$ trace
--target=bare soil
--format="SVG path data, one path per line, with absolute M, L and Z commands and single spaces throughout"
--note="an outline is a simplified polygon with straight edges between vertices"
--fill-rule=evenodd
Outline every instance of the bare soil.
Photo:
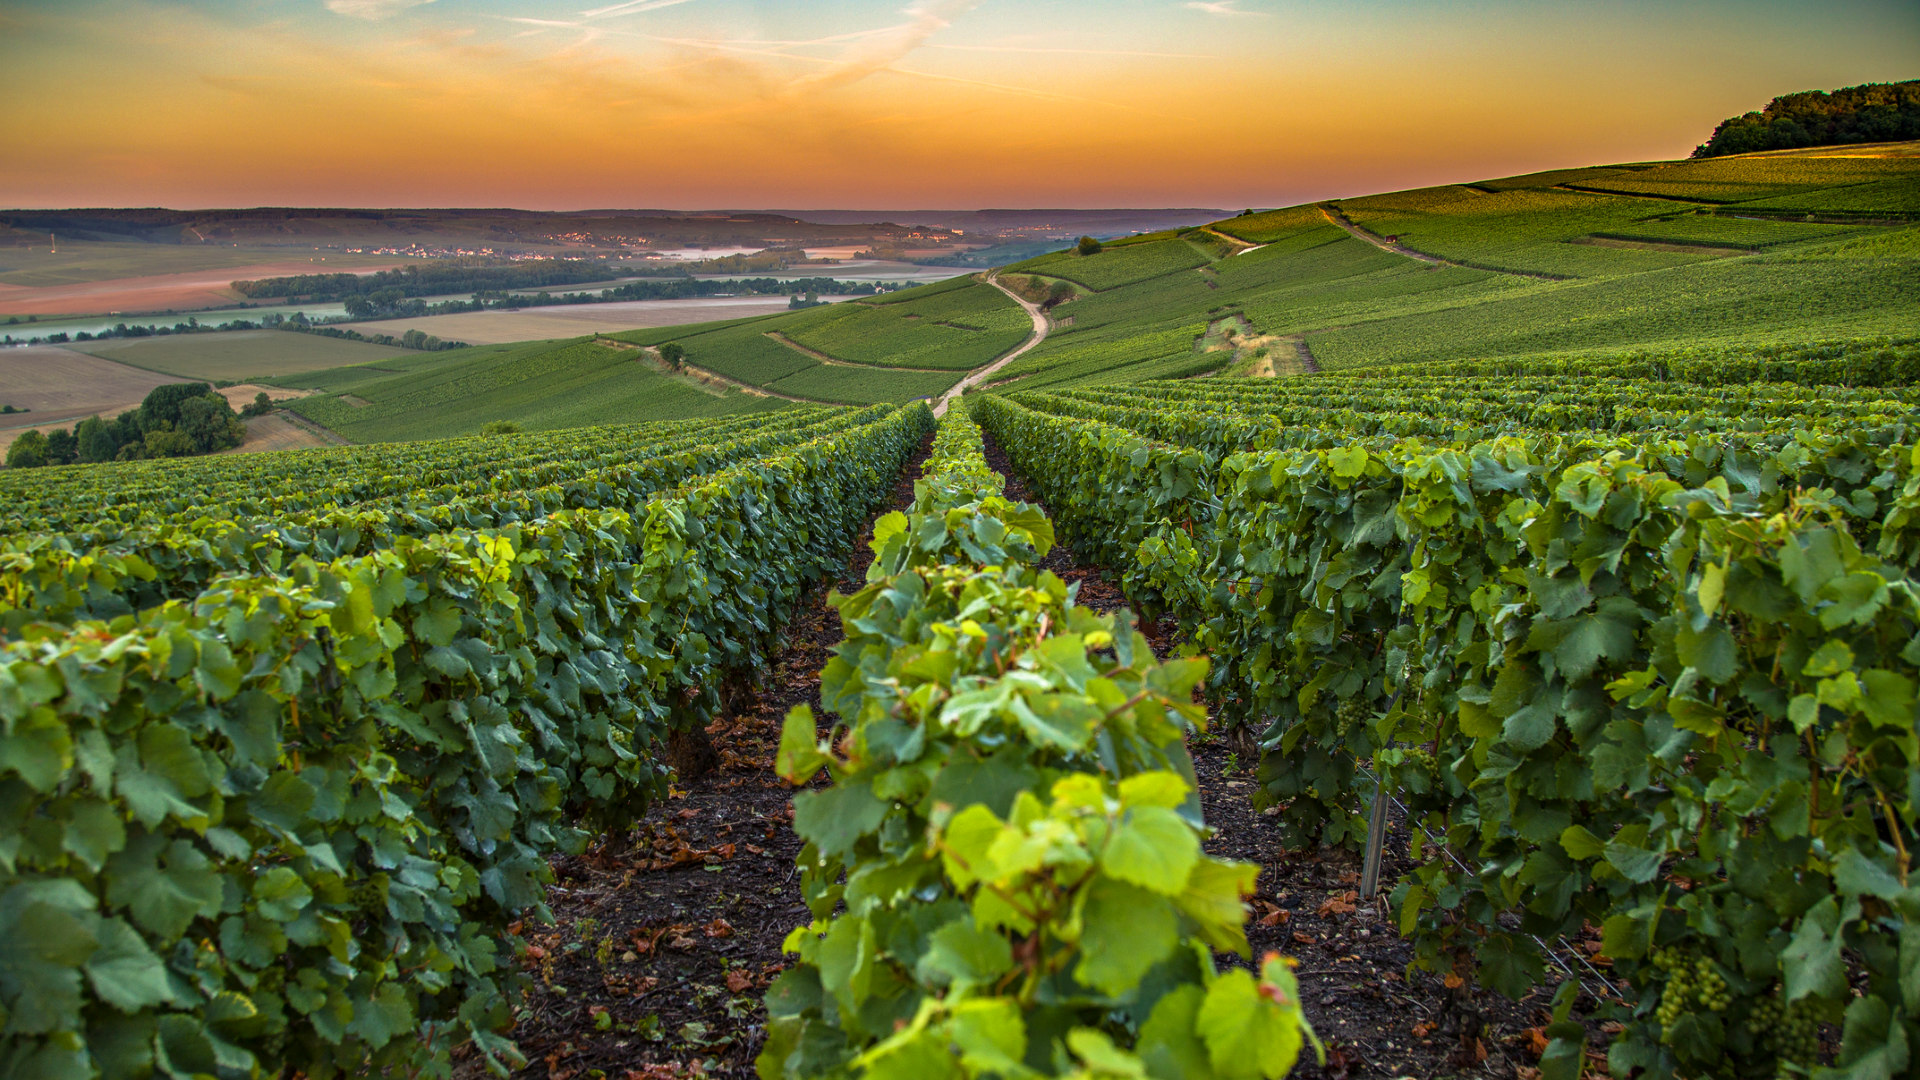
M 105 314 L 180 311 L 225 306 L 246 299 L 231 289 L 232 281 L 317 273 L 348 272 L 349 268 L 306 259 L 254 265 L 36 287 L 12 285 L 0 286 L 0 316 L 27 315 Z M 355 264 L 350 272 L 367 273 L 386 267 Z M 403 265 L 397 260 L 386 266 Z

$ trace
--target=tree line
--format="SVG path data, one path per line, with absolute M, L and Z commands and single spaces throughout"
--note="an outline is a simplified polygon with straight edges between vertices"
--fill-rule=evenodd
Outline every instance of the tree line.
M 290 316 L 270 313 L 257 320 L 238 319 L 216 324 L 200 324 L 195 317 L 173 325 L 120 323 L 111 328 L 94 333 L 81 331 L 70 334 L 65 331 L 15 340 L 9 333 L 0 338 L 0 344 L 60 344 L 110 339 L 267 329 L 301 332 L 382 346 L 431 351 L 469 347 L 467 342 L 443 339 L 416 329 L 410 329 L 400 335 L 369 333 L 314 322 L 303 313 L 297 312 Z
M 1828 92 L 1808 91 L 1775 97 L 1762 111 L 1746 113 L 1720 122 L 1707 142 L 1695 149 L 1693 159 L 1762 151 L 1920 139 L 1920 79 L 1893 83 L 1864 84 Z
M 338 302 L 391 289 L 401 298 L 489 291 L 498 291 L 578 284 L 605 278 L 609 269 L 600 263 L 577 260 L 541 259 L 503 262 L 489 259 L 450 259 L 412 265 L 367 274 L 337 273 L 298 275 L 232 282 L 233 289 L 250 298 L 304 297 L 317 302 Z
M 96 415 L 81 421 L 75 428 L 50 431 L 27 430 L 9 448 L 5 463 L 12 468 L 191 456 L 211 453 L 240 445 L 247 433 L 243 417 L 265 414 L 274 407 L 264 392 L 237 415 L 225 397 L 204 381 L 161 385 L 150 392 L 139 407 L 108 421 Z

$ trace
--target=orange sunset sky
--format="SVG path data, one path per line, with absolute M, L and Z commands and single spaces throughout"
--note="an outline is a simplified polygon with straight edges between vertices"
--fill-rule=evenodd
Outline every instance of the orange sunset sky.
M 0 207 L 257 205 L 603 207 L 1267 206 L 1561 166 L 1685 156 L 1722 119 L 1786 92 L 1920 76 L 1920 4 L 1877 0 L 1656 2 L 1289 0 L 857 0 L 572 0 L 211 0 L 207 2 L 55 0 L 0 4 Z

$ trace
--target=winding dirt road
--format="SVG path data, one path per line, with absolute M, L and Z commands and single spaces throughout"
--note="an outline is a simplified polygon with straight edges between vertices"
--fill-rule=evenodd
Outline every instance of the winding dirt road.
M 993 362 L 966 375 L 943 395 L 932 409 L 936 417 L 943 416 L 952 401 L 1039 345 L 1046 338 L 1051 326 L 1048 316 L 1037 304 L 1030 303 L 999 282 L 995 273 L 989 273 L 983 280 L 1003 292 L 1028 312 L 1033 324 L 1033 333 L 1024 343 Z

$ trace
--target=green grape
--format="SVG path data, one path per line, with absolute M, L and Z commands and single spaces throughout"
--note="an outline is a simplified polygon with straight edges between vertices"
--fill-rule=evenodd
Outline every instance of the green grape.
M 1370 720 L 1372 713 L 1370 702 L 1365 698 L 1357 695 L 1342 700 L 1336 710 L 1335 719 L 1339 735 L 1344 738 L 1350 734 L 1356 726 Z

